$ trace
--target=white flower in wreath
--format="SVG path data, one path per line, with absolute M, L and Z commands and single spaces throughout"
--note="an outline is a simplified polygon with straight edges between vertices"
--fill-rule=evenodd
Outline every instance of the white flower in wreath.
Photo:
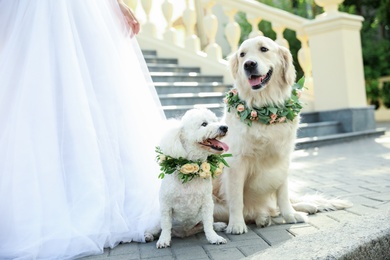
M 218 166 L 219 169 L 223 170 L 225 166 L 221 161 Z
M 206 172 L 210 172 L 211 167 L 209 163 L 205 162 L 204 161 L 201 165 L 201 167 L 200 167 L 202 171 Z
M 194 173 L 199 171 L 199 166 L 196 164 L 187 164 L 183 165 L 180 169 L 180 172 L 184 173 L 182 174 L 187 174 Z
M 218 176 L 222 174 L 223 170 L 221 168 L 217 168 L 214 173 L 215 176 Z
M 202 170 L 199 172 L 199 176 L 204 179 L 209 178 L 211 176 L 211 172 L 207 172 Z
M 236 109 L 237 109 L 238 112 L 243 112 L 245 110 L 245 106 L 241 104 L 239 104 Z
M 161 163 L 165 161 L 166 160 L 166 156 L 164 155 L 160 155 L 159 158 L 159 162 Z

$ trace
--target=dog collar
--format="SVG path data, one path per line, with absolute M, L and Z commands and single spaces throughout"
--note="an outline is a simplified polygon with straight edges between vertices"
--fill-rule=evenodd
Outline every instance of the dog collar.
M 231 157 L 231 154 L 224 154 L 220 155 L 214 154 L 207 157 L 206 161 L 193 161 L 180 157 L 176 158 L 166 155 L 161 151 L 160 147 L 156 147 L 156 152 L 157 154 L 156 159 L 160 166 L 161 173 L 158 177 L 162 179 L 165 177 L 165 174 L 172 174 L 176 172 L 178 173 L 178 178 L 184 183 L 188 182 L 195 178 L 199 177 L 205 179 L 210 178 L 210 177 L 214 178 L 220 175 L 224 167 L 225 166 L 229 167 L 228 163 L 223 159 L 226 157 Z
M 236 113 L 242 122 L 247 124 L 248 126 L 252 126 L 252 122 L 258 122 L 263 124 L 268 125 L 279 123 L 285 123 L 288 121 L 293 121 L 300 112 L 302 108 L 302 104 L 299 99 L 303 87 L 304 81 L 304 76 L 298 82 L 293 85 L 291 95 L 289 99 L 285 101 L 284 106 L 280 107 L 272 106 L 265 106 L 260 108 L 247 106 L 246 102 L 240 99 L 238 91 L 234 88 L 227 92 L 224 101 L 227 106 L 227 111 L 231 113 Z

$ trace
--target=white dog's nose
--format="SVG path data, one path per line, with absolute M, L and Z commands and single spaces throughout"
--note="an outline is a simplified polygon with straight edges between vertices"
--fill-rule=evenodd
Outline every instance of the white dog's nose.
M 221 132 L 226 133 L 227 133 L 228 129 L 228 127 L 226 126 L 220 126 L 219 129 Z

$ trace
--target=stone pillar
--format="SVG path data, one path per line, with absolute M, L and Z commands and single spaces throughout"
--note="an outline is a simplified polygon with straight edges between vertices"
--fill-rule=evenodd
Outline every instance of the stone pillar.
M 362 25 L 363 17 L 339 12 L 332 10 L 330 14 L 325 13 L 304 25 L 304 29 L 308 37 L 311 52 L 312 68 L 312 72 L 314 80 L 315 106 L 315 110 L 319 111 L 322 110 L 341 109 L 367 106 L 363 66 L 360 32 Z

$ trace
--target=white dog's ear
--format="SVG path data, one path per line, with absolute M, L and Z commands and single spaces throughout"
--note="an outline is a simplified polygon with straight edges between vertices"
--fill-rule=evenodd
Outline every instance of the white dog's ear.
M 238 69 L 238 63 L 237 53 L 235 52 L 229 56 L 228 59 L 229 65 L 229 69 L 232 75 L 233 79 L 235 79 L 237 75 Z
M 281 57 L 282 62 L 283 74 L 283 78 L 286 84 L 290 86 L 292 86 L 294 84 L 296 77 L 296 73 L 295 68 L 293 64 L 293 59 L 291 54 L 289 50 L 286 48 L 282 46 L 279 46 L 279 53 Z
M 160 147 L 164 154 L 175 158 L 184 157 L 185 157 L 186 153 L 181 140 L 182 125 L 180 121 L 176 120 L 169 121 L 170 125 L 168 129 L 164 135 L 163 135 L 160 143 Z

